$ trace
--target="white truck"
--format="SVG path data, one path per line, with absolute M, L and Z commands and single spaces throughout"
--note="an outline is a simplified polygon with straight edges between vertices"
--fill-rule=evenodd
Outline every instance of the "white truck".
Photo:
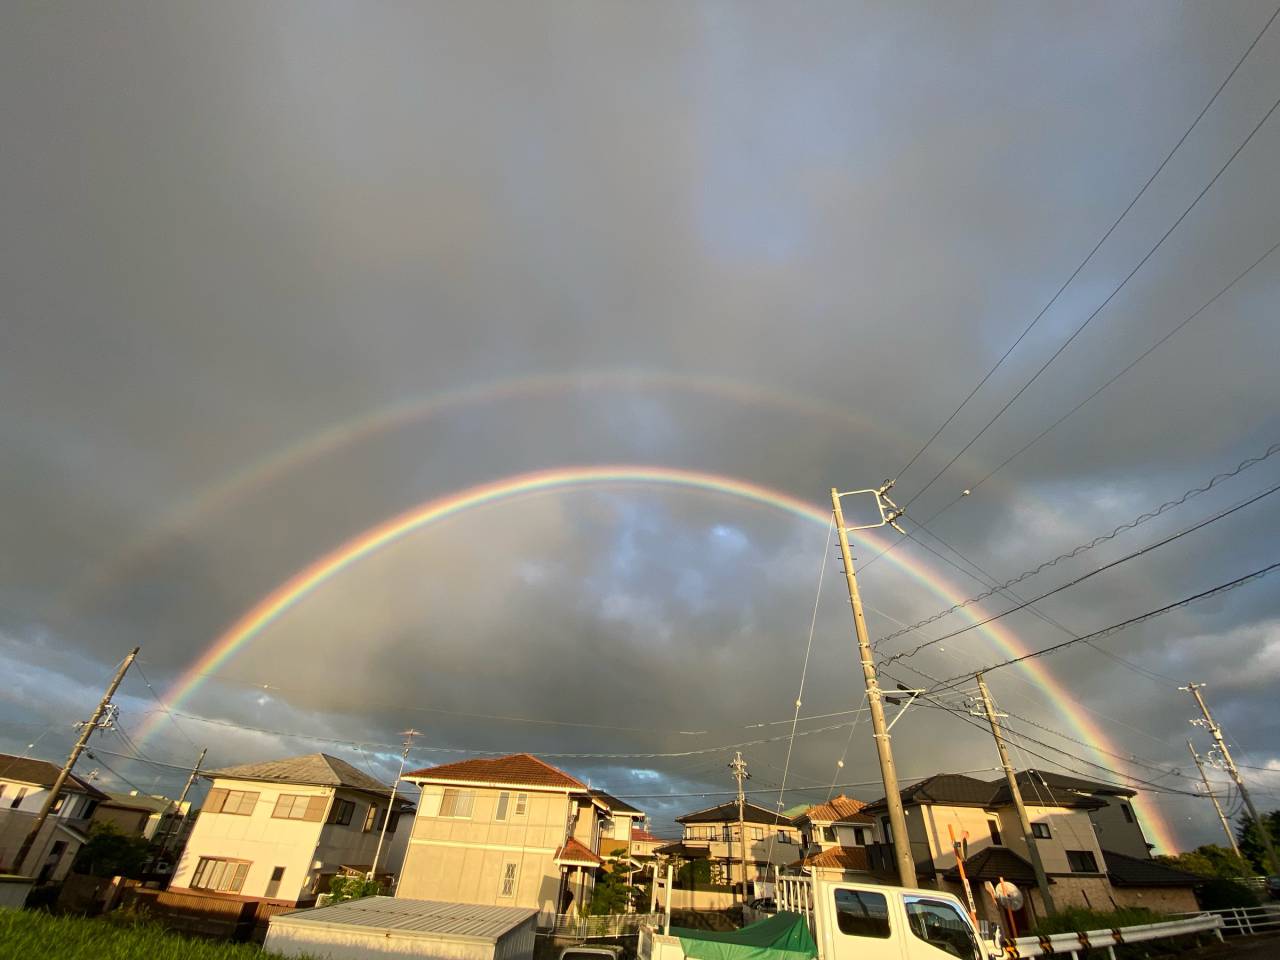
M 951 894 L 928 889 L 904 888 L 866 883 L 785 878 L 779 881 L 777 896 L 778 915 L 799 914 L 806 919 L 813 940 L 810 949 L 821 960 L 983 960 L 1004 956 L 1000 944 L 982 940 L 961 900 Z M 639 947 L 640 960 L 683 960 L 713 957 L 717 960 L 735 960 L 733 935 L 708 934 L 682 930 L 667 934 L 648 926 L 642 930 Z M 801 960 L 794 937 L 784 944 L 780 939 L 775 960 Z M 742 942 L 744 958 L 751 950 L 757 959 L 770 948 L 758 940 Z

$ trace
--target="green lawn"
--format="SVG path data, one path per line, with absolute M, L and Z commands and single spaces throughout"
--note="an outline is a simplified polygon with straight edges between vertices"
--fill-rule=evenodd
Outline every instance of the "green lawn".
M 151 924 L 123 924 L 100 918 L 54 916 L 38 911 L 0 909 L 0 957 L 18 960 L 163 960 L 271 960 L 279 955 L 265 953 L 254 944 L 236 944 L 184 938 Z

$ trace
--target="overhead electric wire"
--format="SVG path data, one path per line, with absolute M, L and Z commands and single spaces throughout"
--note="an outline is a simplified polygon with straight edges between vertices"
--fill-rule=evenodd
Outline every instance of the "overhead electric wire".
M 880 638 L 876 645 L 891 640 L 941 619 L 968 606 L 986 599 L 1067 560 L 1073 559 L 1126 532 L 1150 521 L 1202 494 L 1208 492 L 1221 482 L 1232 478 L 1280 453 L 1280 442 L 1275 442 L 1260 454 L 1243 460 L 1230 470 L 1211 477 L 1208 482 L 1188 490 L 1175 499 L 1165 501 L 1157 507 L 1115 527 L 1111 530 L 1016 575 L 988 589 L 934 614 Z M 977 569 L 982 570 L 922 523 L 914 524 Z
M 1008 666 L 1052 653 L 1079 642 L 1088 642 L 1160 616 L 1184 606 L 1237 588 L 1255 580 L 1268 576 L 1280 567 L 1280 560 L 1243 576 L 1153 610 L 1128 619 L 1083 636 L 1072 638 L 1054 645 L 983 667 L 979 672 L 987 673 Z M 941 681 L 937 689 L 949 689 L 955 682 L 969 679 L 974 673 L 966 673 Z
M 182 728 L 170 711 L 168 706 L 159 695 L 146 675 L 140 663 L 136 657 L 132 665 L 142 680 L 151 695 L 169 718 L 175 728 L 191 745 L 196 750 L 202 749 Z
M 965 453 L 978 441 L 1110 303 L 1160 248 L 1215 184 L 1280 105 L 1280 99 L 1277 99 L 1225 162 L 1185 209 L 1159 239 L 1106 298 L 1070 335 L 977 433 L 904 505 L 904 509 L 926 492 Z
M 901 478 L 973 398 L 1055 303 L 1126 217 L 1165 168 L 1224 90 L 1280 13 L 1280 7 L 1277 7 L 1209 99 L 1161 162 L 1124 209 L 1045 305 L 977 384 L 895 476 Z
M 1146 546 L 1070 580 L 1029 600 L 1025 600 L 1008 609 L 964 627 L 922 643 L 908 651 L 896 653 L 883 661 L 886 665 L 915 655 L 929 647 L 983 626 L 1026 608 L 1040 601 L 1063 591 L 1124 563 L 1144 555 L 1233 514 L 1279 491 L 1279 483 L 1246 500 L 1161 540 Z

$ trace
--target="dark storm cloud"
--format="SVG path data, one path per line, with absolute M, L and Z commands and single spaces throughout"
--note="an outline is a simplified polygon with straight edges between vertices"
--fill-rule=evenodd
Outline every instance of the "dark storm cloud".
M 0 624 L 15 677 L 4 716 L 13 724 L 66 717 L 135 642 L 161 686 L 257 600 L 320 554 L 415 504 L 484 481 L 566 463 L 651 463 L 739 476 L 821 504 L 830 484 L 868 485 L 896 472 L 1043 304 L 1165 155 L 1267 18 L 1257 3 L 1179 12 L 1142 4 L 1065 10 L 809 6 L 798 12 L 713 5 L 360 8 L 281 4 L 10 6 L 0 16 L 3 355 L 0 361 Z M 191 700 L 192 712 L 249 726 L 381 743 L 421 720 L 441 747 L 580 753 L 671 753 L 785 733 L 795 699 L 823 545 L 821 526 L 704 494 L 623 488 L 525 500 L 457 517 L 370 558 L 304 599 Z M 1275 263 L 1268 260 L 1228 296 L 930 527 L 1001 580 L 1179 495 L 1276 440 Z M 1279 238 L 1280 206 L 1272 184 L 1280 127 L 1267 125 L 1146 267 L 958 464 L 911 506 L 917 520 L 948 503 L 1186 317 Z M 909 501 L 1144 256 L 1280 93 L 1280 38 L 1269 34 L 1104 249 L 898 487 Z M 1275 674 L 1273 587 L 1267 580 L 1104 640 L 1105 647 L 1167 677 L 1208 679 L 1229 728 L 1264 766 L 1280 753 L 1267 680 Z M 1042 605 L 1072 631 L 1096 629 L 1272 562 L 1277 507 L 1268 501 Z M 1127 753 L 1183 766 L 1186 695 L 1096 654 L 1073 648 L 1050 664 Z M 570 378 L 560 391 L 499 393 L 325 452 L 218 502 L 208 491 L 306 436 L 414 399 L 546 373 Z M 855 708 L 861 700 L 839 576 L 829 565 L 802 712 Z M 566 766 L 617 791 L 689 793 L 724 786 L 722 755 L 656 759 L 565 758 Z M 1025 597 L 1223 508 L 1280 477 L 1270 462 L 1154 522 L 1016 588 Z M 919 708 L 895 729 L 907 773 L 990 765 L 990 746 L 976 733 Z M 864 573 L 873 632 L 880 636 L 950 604 L 886 559 Z M 872 779 L 870 741 L 859 728 L 839 773 L 847 730 L 797 738 L 788 784 Z M 182 724 L 233 760 L 318 746 L 189 720 Z M 935 677 L 1005 656 L 975 631 L 914 660 Z M 1003 670 L 992 683 L 1013 709 L 1060 728 L 1040 693 Z M 909 542 L 898 549 L 971 594 L 984 586 Z M 1064 639 L 1057 628 L 1022 613 L 1007 622 L 1032 647 Z M 786 743 L 750 747 L 760 782 L 781 779 Z M 1165 800 L 1193 841 L 1213 837 L 1197 806 Z M 643 727 L 644 732 L 499 721 L 465 713 Z M 683 383 L 599 377 L 624 368 L 687 376 Z M 169 722 L 158 741 L 172 760 L 191 746 Z M 897 650 L 953 627 L 954 617 L 888 646 Z M 151 710 L 140 687 L 128 713 Z

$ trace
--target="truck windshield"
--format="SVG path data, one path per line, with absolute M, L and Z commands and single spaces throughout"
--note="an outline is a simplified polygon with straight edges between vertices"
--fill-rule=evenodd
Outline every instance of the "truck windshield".
M 890 936 L 887 903 L 884 895 L 863 890 L 838 889 L 834 891 L 837 925 L 840 931 L 845 935 L 885 939 Z
M 906 896 L 904 902 L 909 924 L 913 935 L 948 955 L 963 960 L 983 960 L 967 917 L 953 904 L 946 901 Z

